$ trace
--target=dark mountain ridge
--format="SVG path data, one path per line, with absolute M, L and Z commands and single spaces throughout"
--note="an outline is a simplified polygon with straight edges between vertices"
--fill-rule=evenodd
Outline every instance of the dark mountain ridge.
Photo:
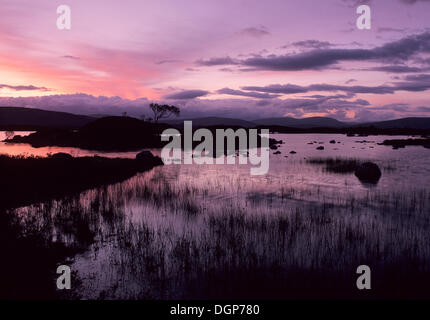
M 43 127 L 73 128 L 77 128 L 87 124 L 95 120 L 95 118 L 89 116 L 72 114 L 64 112 L 50 111 L 40 109 L 16 107 L 0 107 L 0 128 L 14 130 Z
M 200 118 L 178 119 L 170 119 L 159 121 L 165 125 L 179 128 L 183 126 L 183 121 L 192 120 L 194 128 L 203 127 L 213 127 L 217 126 L 226 127 L 260 128 L 264 127 L 271 128 L 307 129 L 318 130 L 323 129 L 330 129 L 345 130 L 349 128 L 356 130 L 365 130 L 366 128 L 377 129 L 399 129 L 430 130 L 430 117 L 411 117 L 384 121 L 359 123 L 355 122 L 343 122 L 332 118 L 324 117 L 295 118 L 289 117 L 268 118 L 258 119 L 250 121 L 241 119 L 218 117 L 204 117 Z M 44 127 L 49 128 L 63 128 L 70 129 L 84 127 L 98 118 L 90 116 L 73 114 L 64 112 L 48 111 L 39 109 L 15 107 L 0 107 L 0 129 L 5 130 L 37 130 Z M 110 121 L 96 122 L 99 124 L 104 123 L 109 125 L 113 125 L 112 130 L 119 129 L 125 130 L 128 128 L 115 128 L 119 122 L 112 121 L 112 119 L 122 117 L 105 117 L 104 119 L 110 118 Z M 129 119 L 135 119 L 134 125 L 141 126 L 142 122 L 138 119 L 127 117 Z M 126 125 L 131 125 L 132 120 L 128 120 Z M 145 122 L 147 126 L 149 122 Z

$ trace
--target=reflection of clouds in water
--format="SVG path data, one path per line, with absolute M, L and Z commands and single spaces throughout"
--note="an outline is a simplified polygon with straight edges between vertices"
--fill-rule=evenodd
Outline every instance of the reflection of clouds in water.
M 339 270 L 357 260 L 357 248 L 370 248 L 370 244 L 378 242 L 389 244 L 392 230 L 397 230 L 396 237 L 404 251 L 417 240 L 411 235 L 410 228 L 421 234 L 415 215 L 410 216 L 409 199 L 421 199 L 423 207 L 412 210 L 418 214 L 430 205 L 425 193 L 407 193 L 401 197 L 397 194 L 374 193 L 361 196 L 333 194 L 317 188 L 296 188 L 292 185 L 282 187 L 277 180 L 267 178 L 266 185 L 277 185 L 276 192 L 261 193 L 261 181 L 247 188 L 248 174 L 242 182 L 240 175 L 232 178 L 227 175 L 208 175 L 203 173 L 207 183 L 201 183 L 202 179 L 198 179 L 179 166 L 154 169 L 123 182 L 100 189 L 92 190 L 81 195 L 81 210 L 94 218 L 89 220 L 99 232 L 98 241 L 84 254 L 77 256 L 73 266 L 84 280 L 81 294 L 87 297 L 96 297 L 102 293 L 115 298 L 134 296 L 162 298 L 180 298 L 182 294 L 187 294 L 187 283 L 200 272 L 205 272 L 205 263 L 220 270 L 237 259 L 238 267 L 243 268 L 252 261 L 254 255 L 259 257 L 256 267 L 261 267 L 265 264 L 278 263 L 306 268 L 313 264 L 328 264 Z M 337 237 L 352 237 L 337 253 Z M 423 246 L 419 254 L 427 256 L 430 248 Z M 405 214 L 404 219 L 392 218 L 399 212 Z M 162 289 L 158 284 L 164 279 L 170 279 Z M 398 247 L 386 259 L 395 258 Z M 344 257 L 339 265 L 339 251 Z M 104 208 L 97 207 L 96 203 L 105 204 Z M 353 211 L 348 207 L 350 203 L 354 203 Z M 326 257 L 319 262 L 318 256 Z M 221 250 L 217 259 L 216 250 Z M 291 239 L 285 243 L 285 236 Z
M 283 184 L 293 184 L 297 187 L 318 185 L 329 188 L 344 190 L 348 189 L 363 190 L 363 187 L 353 175 L 344 176 L 322 173 L 318 169 L 302 163 L 312 157 L 343 158 L 351 158 L 364 159 L 376 162 L 382 168 L 392 167 L 396 170 L 384 170 L 377 188 L 404 188 L 409 184 L 414 187 L 418 181 L 422 186 L 430 186 L 427 177 L 430 172 L 430 168 L 427 163 L 429 150 L 421 147 L 409 147 L 398 150 L 393 150 L 388 147 L 377 144 L 392 137 L 382 136 L 373 136 L 364 143 L 363 138 L 355 137 L 349 137 L 339 134 L 272 134 L 273 138 L 286 141 L 279 148 L 281 155 L 270 155 L 270 167 L 268 175 L 248 177 L 251 165 L 181 165 L 178 172 L 186 178 L 202 180 L 193 183 L 210 183 L 210 176 L 220 177 L 227 175 L 234 186 L 236 178 L 240 176 L 240 181 L 246 181 L 247 185 L 259 184 L 265 188 L 271 188 L 266 182 L 272 180 L 282 180 Z M 117 153 L 83 150 L 75 148 L 53 147 L 34 148 L 24 144 L 6 144 L 0 141 L 0 153 L 14 155 L 30 155 L 45 156 L 50 153 L 65 152 L 77 156 L 88 156 L 97 155 L 111 157 L 121 157 L 134 158 L 139 151 Z M 325 146 L 325 150 L 321 151 L 315 148 L 321 144 Z M 160 156 L 161 150 L 150 150 L 154 154 Z M 337 144 L 329 144 L 330 140 L 335 140 Z M 296 154 L 291 156 L 290 152 L 295 150 Z M 0 139 L 5 133 L 0 131 Z M 307 144 L 315 141 L 315 144 Z M 165 170 L 171 172 L 171 168 Z
M 422 148 L 395 150 L 375 144 L 385 137 L 375 137 L 374 148 L 358 149 L 354 138 L 340 135 L 285 135 L 280 150 L 283 155 L 289 155 L 289 151 L 296 150 L 297 154 L 288 158 L 271 156 L 271 171 L 266 176 L 250 176 L 248 166 L 230 165 L 173 165 L 155 168 L 148 172 L 141 173 L 123 182 L 83 192 L 77 197 L 55 201 L 51 205 L 34 206 L 21 209 L 21 213 L 33 225 L 37 220 L 42 227 L 46 223 L 57 240 L 83 249 L 75 258 L 71 268 L 77 271 L 82 284 L 77 290 L 85 298 L 107 297 L 112 298 L 179 298 L 193 294 L 189 286 L 196 280 L 203 296 L 210 294 L 203 287 L 212 280 L 238 268 L 245 275 L 255 272 L 264 273 L 267 267 L 286 268 L 325 268 L 336 270 L 336 276 L 362 260 L 394 263 L 403 257 L 401 252 L 412 252 L 417 261 L 430 259 L 430 241 L 426 227 L 430 222 L 428 216 L 421 214 L 429 211 L 428 182 L 427 160 L 429 150 Z M 353 174 L 334 174 L 307 163 L 305 157 L 337 157 L 346 154 L 350 158 L 371 159 L 381 166 L 383 173 L 380 183 L 373 189 L 364 188 Z M 323 153 L 307 142 L 322 141 L 326 147 Z M 223 282 L 219 280 L 214 286 L 221 291 Z M 328 141 L 333 139 L 342 143 L 331 146 Z M 283 282 L 281 272 L 275 282 Z M 383 170 L 391 164 L 393 170 Z M 230 288 L 235 285 L 233 278 Z

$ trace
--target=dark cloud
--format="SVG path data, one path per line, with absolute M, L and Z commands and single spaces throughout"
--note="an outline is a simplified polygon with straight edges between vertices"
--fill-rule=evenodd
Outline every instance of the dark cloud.
M 367 106 L 368 102 L 364 100 L 348 101 L 339 96 L 324 96 L 317 98 L 289 99 L 281 100 L 276 98 L 272 99 L 255 100 L 243 98 L 239 99 L 187 99 L 177 100 L 173 103 L 181 108 L 181 117 L 187 118 L 214 116 L 240 118 L 248 120 L 267 117 L 280 117 L 288 113 L 300 116 L 307 112 L 326 112 L 334 108 L 352 110 Z M 0 105 L 40 108 L 47 110 L 69 112 L 77 114 L 94 114 L 121 115 L 124 111 L 131 116 L 139 117 L 143 114 L 150 116 L 149 104 L 153 102 L 164 103 L 172 103 L 164 100 L 153 101 L 143 98 L 132 100 L 115 97 L 97 97 L 85 94 L 73 94 L 69 95 L 54 95 L 38 97 L 21 97 L 17 98 L 5 97 L 0 97 Z
M 356 110 L 354 121 L 355 122 L 373 122 L 389 120 L 395 119 L 400 117 L 396 114 L 397 113 L 387 110 L 382 112 L 369 109 L 364 109 Z
M 419 115 L 429 111 L 426 106 L 408 110 L 407 105 L 395 104 L 378 107 L 372 107 L 368 101 L 361 99 L 351 100 L 349 95 L 318 95 L 296 99 L 261 99 L 257 100 L 244 98 L 236 99 L 201 99 L 177 100 L 173 103 L 181 108 L 181 117 L 186 118 L 204 117 L 213 116 L 237 118 L 251 120 L 260 118 L 289 116 L 302 117 L 309 113 L 320 113 L 339 120 L 374 121 L 396 118 L 404 114 L 408 116 Z M 143 115 L 150 116 L 149 103 L 154 102 L 171 104 L 171 101 L 154 101 L 143 98 L 132 100 L 115 97 L 97 97 L 85 94 L 72 94 L 70 95 L 55 95 L 36 97 L 21 97 L 17 98 L 7 97 L 0 97 L 0 105 L 30 107 L 48 110 L 68 112 L 79 114 L 90 114 L 121 115 L 124 111 L 131 116 L 139 117 Z M 356 115 L 354 119 L 350 119 L 347 115 L 352 112 Z
M 65 55 L 63 56 L 62 57 L 62 58 L 76 60 L 80 60 L 80 57 L 69 55 Z
M 334 65 L 343 61 L 366 61 L 373 60 L 396 61 L 405 61 L 413 55 L 422 52 L 430 53 L 430 33 L 427 32 L 422 34 L 406 37 L 400 40 L 394 41 L 372 49 L 318 49 L 307 52 L 278 56 L 274 55 L 266 57 L 255 58 L 251 58 L 241 61 L 243 65 L 259 69 L 274 70 L 296 70 L 319 69 Z
M 332 67 L 340 62 L 349 61 L 380 61 L 396 63 L 406 61 L 413 56 L 420 53 L 430 53 L 430 32 L 426 32 L 421 34 L 409 36 L 396 41 L 390 42 L 378 47 L 370 49 L 335 49 L 323 48 L 294 54 L 278 55 L 273 54 L 265 57 L 257 55 L 246 59 L 237 61 L 229 57 L 219 58 L 213 58 L 206 60 L 200 60 L 195 63 L 206 66 L 239 64 L 246 67 L 256 70 L 290 71 L 309 70 L 317 70 Z
M 381 110 L 385 111 L 388 110 L 400 112 L 409 112 L 410 110 L 410 105 L 406 103 L 395 103 L 391 104 L 380 106 L 373 107 L 370 109 L 375 110 Z
M 395 82 L 394 85 L 397 91 L 398 90 L 414 92 L 418 92 L 427 91 L 430 87 L 430 74 L 421 74 L 417 75 L 410 75 L 403 77 L 403 81 Z
M 186 101 L 181 107 L 181 117 L 203 117 L 212 116 L 237 118 L 250 120 L 269 117 L 282 117 L 288 114 L 291 116 L 300 117 L 307 113 L 325 113 L 329 116 L 333 110 L 343 110 L 346 112 L 352 110 L 358 110 L 366 107 L 370 105 L 368 101 L 360 99 L 350 101 L 334 97 L 324 97 L 316 99 L 302 98 L 304 99 L 267 99 L 261 100 L 239 99 L 234 99 L 206 100 L 202 99 Z
M 155 63 L 159 65 L 169 63 L 174 63 L 181 62 L 181 60 L 175 60 L 171 59 L 173 60 L 164 60 L 158 61 Z
M 430 107 L 426 106 L 420 106 L 416 108 L 417 111 L 424 112 L 429 112 L 430 114 Z
M 193 99 L 199 97 L 205 96 L 205 95 L 209 94 L 209 91 L 201 90 L 186 90 L 179 92 L 168 95 L 163 98 L 168 99 L 176 100 L 188 99 Z
M 422 72 L 423 70 L 422 68 L 405 66 L 406 65 L 391 65 L 387 66 L 384 66 L 376 67 L 368 69 L 366 70 L 375 71 L 380 71 L 390 73 L 409 73 Z
M 303 93 L 319 91 L 330 92 L 341 91 L 354 94 L 361 93 L 387 94 L 394 93 L 395 89 L 391 87 L 387 86 L 377 86 L 373 87 L 369 86 L 348 86 L 325 84 L 314 84 L 307 86 L 300 86 L 289 84 L 283 85 L 277 84 L 262 87 L 252 86 L 242 87 L 241 90 L 252 90 L 252 91 L 269 93 L 288 94 Z
M 281 56 L 272 55 L 267 57 L 256 57 L 247 59 L 241 62 L 245 66 L 251 67 L 255 69 L 279 71 L 296 71 L 314 69 L 319 69 L 330 66 L 342 60 L 350 59 L 351 60 L 366 59 L 370 58 L 367 51 L 362 49 L 353 50 L 339 49 L 326 49 L 322 50 L 313 50 L 313 51 L 296 54 L 281 55 Z
M 392 94 L 398 91 L 405 91 L 416 92 L 425 91 L 430 89 L 430 74 L 420 74 L 418 75 L 409 75 L 403 78 L 402 81 L 395 82 L 390 85 L 370 86 L 359 86 L 361 85 L 350 86 L 326 84 L 313 84 L 306 86 L 301 86 L 290 84 L 283 85 L 279 84 L 274 84 L 262 87 L 254 86 L 245 86 L 240 88 L 243 90 L 248 91 L 281 94 L 290 94 L 314 92 L 333 92 L 340 91 L 351 94 Z
M 397 32 L 401 33 L 405 31 L 405 29 L 398 28 L 386 27 L 378 27 L 376 31 L 379 33 L 390 32 Z
M 274 84 L 272 85 L 262 87 L 256 86 L 247 86 L 241 87 L 242 90 L 253 91 L 263 92 L 268 93 L 282 94 L 286 94 L 305 93 L 310 91 L 305 87 L 291 84 L 282 85 L 278 84 Z
M 325 41 L 313 40 L 305 40 L 301 41 L 295 42 L 290 45 L 301 48 L 314 49 L 324 49 L 332 46 L 334 45 L 329 42 Z M 285 46 L 282 48 L 288 47 L 288 46 L 289 45 Z
M 404 77 L 405 80 L 415 82 L 421 82 L 430 83 L 430 74 L 421 74 L 417 75 L 408 75 Z
M 334 85 L 328 84 L 313 84 L 306 87 L 309 91 L 323 91 L 327 92 L 340 91 L 357 94 L 361 93 L 362 94 L 370 93 L 377 94 L 387 94 L 394 93 L 395 90 L 393 88 L 386 86 L 357 86 L 359 85 L 353 86 Z
M 226 72 L 235 72 L 235 70 L 231 68 L 220 68 L 219 71 Z
M 219 90 L 218 89 L 217 93 L 222 94 L 232 95 L 249 97 L 256 98 L 267 99 L 271 99 L 279 97 L 281 95 L 274 94 L 270 94 L 255 92 L 249 91 L 249 92 L 237 90 L 235 90 L 228 88 L 224 88 Z
M 18 86 L 4 84 L 0 84 L 0 89 L 8 89 L 18 91 L 49 91 L 51 90 L 45 87 L 39 87 L 31 85 L 16 85 Z
M 408 4 L 414 4 L 420 2 L 425 2 L 430 3 L 430 0 L 399 0 L 403 3 Z
M 257 38 L 265 36 L 270 35 L 270 33 L 267 29 L 267 28 L 263 26 L 258 26 L 260 27 L 252 27 L 246 28 L 240 31 L 240 34 L 248 36 L 256 37 Z
M 330 96 L 324 95 L 316 95 L 304 96 L 304 98 L 321 99 L 326 99 L 324 100 L 331 99 L 341 99 L 339 98 L 346 99 L 352 98 L 356 95 L 354 94 L 347 93 L 349 94 L 345 94 L 329 95 Z
M 304 98 L 305 98 L 320 99 L 326 97 L 323 95 L 312 95 L 308 96 L 304 96 Z
M 220 57 L 212 58 L 205 60 L 200 60 L 196 61 L 196 65 L 207 66 L 228 65 L 233 65 L 238 64 L 238 62 L 227 56 L 228 57 Z
M 372 1 L 370 0 L 341 0 L 349 6 L 351 7 L 353 6 L 357 6 L 363 4 L 368 4 Z

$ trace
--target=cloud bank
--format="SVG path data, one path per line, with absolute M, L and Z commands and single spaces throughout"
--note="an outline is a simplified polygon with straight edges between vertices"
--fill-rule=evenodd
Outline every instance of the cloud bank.
M 143 98 L 131 100 L 118 97 L 107 97 L 101 96 L 97 97 L 86 94 L 72 94 L 68 95 L 54 95 L 38 97 L 22 97 L 18 98 L 0 97 L 0 106 L 14 106 L 36 108 L 54 111 L 60 111 L 78 114 L 95 115 L 121 115 L 125 112 L 130 115 L 138 118 L 143 115 L 150 116 L 149 104 L 153 102 L 174 104 L 181 108 L 181 118 L 207 117 L 211 116 L 237 118 L 248 120 L 252 120 L 270 117 L 280 117 L 289 116 L 293 117 L 320 116 L 326 116 L 345 121 L 371 121 L 392 119 L 404 116 L 426 116 L 430 111 L 430 107 L 424 106 L 414 108 L 406 104 L 392 104 L 380 106 L 373 106 L 365 99 L 351 99 L 353 95 L 347 94 L 323 95 L 313 95 L 301 98 L 281 99 L 277 98 L 263 99 L 244 98 L 236 99 L 196 99 L 160 100 L 156 101 Z
M 312 48 L 312 50 L 293 54 L 278 55 L 272 54 L 268 56 L 257 56 L 241 60 L 235 60 L 230 57 L 212 58 L 205 60 L 200 60 L 196 62 L 198 65 L 205 66 L 234 65 L 238 65 L 259 70 L 282 71 L 318 70 L 333 66 L 346 61 L 379 61 L 395 63 L 406 62 L 412 57 L 421 54 L 430 54 L 430 32 L 425 32 L 420 34 L 408 36 L 396 41 L 389 42 L 381 46 L 370 49 L 338 49 L 326 48 L 330 44 L 318 41 L 303 41 L 295 43 L 303 47 Z

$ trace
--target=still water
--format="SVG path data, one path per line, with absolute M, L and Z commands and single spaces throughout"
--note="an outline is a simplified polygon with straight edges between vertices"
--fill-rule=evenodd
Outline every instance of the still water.
M 377 145 L 387 139 L 401 139 L 414 138 L 410 136 L 385 136 L 349 137 L 339 134 L 272 134 L 271 137 L 285 142 L 279 147 L 280 155 L 270 154 L 270 171 L 262 180 L 288 178 L 291 184 L 297 185 L 316 185 L 343 189 L 347 188 L 362 189 L 369 186 L 362 186 L 354 176 L 346 175 L 324 174 L 321 169 L 307 164 L 305 160 L 315 158 L 326 158 L 359 159 L 372 161 L 379 164 L 384 173 L 377 186 L 378 189 L 392 190 L 393 188 L 406 189 L 410 187 L 417 187 L 430 188 L 430 182 L 430 149 L 426 149 L 420 146 L 410 146 L 404 149 L 394 150 L 390 147 Z M 104 152 L 64 147 L 48 147 L 34 148 L 26 144 L 8 144 L 0 142 L 0 150 L 0 154 L 31 156 L 45 156 L 59 152 L 65 152 L 75 156 L 91 156 L 96 155 L 110 157 L 134 158 L 138 152 Z M 163 167 L 162 171 L 179 170 L 179 176 L 189 176 L 191 172 L 198 170 L 200 178 L 210 174 L 217 176 L 221 174 L 239 175 L 246 179 L 249 174 L 249 167 L 241 165 L 217 165 L 209 166 L 183 165 L 178 168 Z M 33 132 L 21 132 L 14 132 L 15 135 L 28 135 Z M 257 177 L 249 177 L 246 182 L 261 180 Z M 0 141 L 5 139 L 5 131 L 0 131 Z M 160 155 L 160 150 L 150 150 L 155 154 Z M 317 150 L 317 146 L 324 146 L 326 150 Z M 290 154 L 291 150 L 298 153 Z M 337 143 L 329 144 L 333 140 Z
M 85 299 L 102 298 L 116 299 L 127 298 L 156 299 L 230 297 L 278 298 L 303 296 L 308 297 L 306 288 L 316 286 L 323 291 L 330 287 L 341 295 L 350 293 L 349 278 L 358 264 L 368 264 L 379 270 L 398 272 L 430 272 L 430 149 L 411 147 L 397 150 L 377 144 L 393 137 L 383 136 L 353 137 L 337 134 L 273 134 L 274 138 L 284 141 L 277 156 L 271 152 L 269 174 L 251 177 L 248 165 L 173 165 L 158 167 L 117 184 L 86 191 L 77 196 L 14 210 L 25 222 L 37 220 L 43 226 L 49 225 L 50 239 L 79 249 L 77 254 L 60 263 L 69 263 L 77 278 L 72 296 Z M 382 176 L 377 185 L 362 184 L 352 173 L 339 174 L 327 171 L 324 166 L 308 163 L 313 158 L 356 159 L 375 162 L 381 168 Z M 103 153 L 70 148 L 33 148 L 29 146 L 0 143 L 0 154 L 45 156 L 50 153 L 67 152 L 75 156 L 98 155 L 117 157 L 134 157 L 136 153 Z M 385 285 L 392 280 L 386 271 L 380 285 L 381 295 L 397 293 Z M 406 276 L 405 286 L 412 284 Z M 406 289 L 400 285 L 399 295 Z M 324 150 L 317 150 L 317 146 L 324 146 Z

